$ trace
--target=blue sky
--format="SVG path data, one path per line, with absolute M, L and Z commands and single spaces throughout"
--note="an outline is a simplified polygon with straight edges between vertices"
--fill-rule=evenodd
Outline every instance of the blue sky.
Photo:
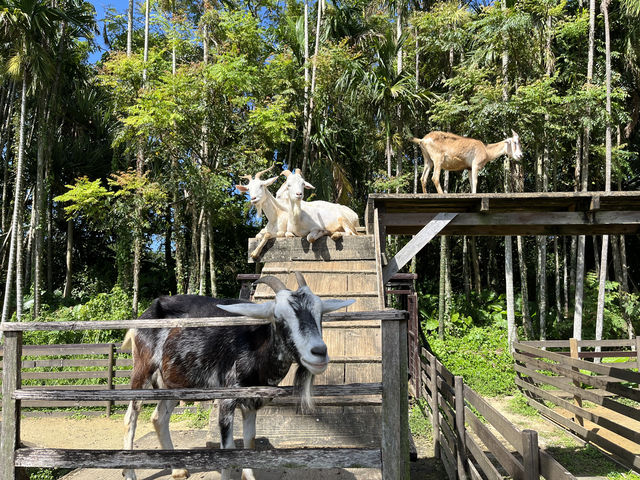
M 105 17 L 105 10 L 111 7 L 116 9 L 118 12 L 125 13 L 128 4 L 128 0 L 90 0 L 96 10 L 96 20 L 102 33 L 103 21 Z M 101 58 L 103 51 L 97 49 L 89 58 L 90 62 L 94 63 Z M 105 48 L 102 35 L 96 36 L 96 42 L 100 47 Z

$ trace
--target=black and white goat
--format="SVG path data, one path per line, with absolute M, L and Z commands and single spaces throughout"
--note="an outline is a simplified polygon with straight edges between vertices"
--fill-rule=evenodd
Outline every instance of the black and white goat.
M 293 362 L 299 363 L 295 379 L 304 406 L 311 406 L 311 388 L 314 376 L 325 371 L 329 360 L 326 345 L 322 338 L 322 314 L 351 305 L 354 300 L 323 300 L 311 292 L 300 272 L 296 272 L 299 288 L 294 291 L 288 290 L 280 280 L 271 276 L 261 278 L 256 283 L 265 283 L 275 291 L 275 300 L 260 304 L 230 299 L 217 299 L 192 295 L 167 296 L 156 299 L 140 318 L 179 318 L 242 315 L 273 320 L 269 324 L 254 326 L 149 329 L 135 329 L 132 341 L 134 364 L 131 380 L 131 389 L 152 388 L 211 388 L 220 387 L 275 386 L 284 378 Z M 256 411 L 269 402 L 263 399 L 228 399 L 219 401 L 219 427 L 221 435 L 221 449 L 234 448 L 233 429 L 234 409 L 240 407 L 243 417 L 244 448 L 255 448 Z M 169 428 L 170 416 L 178 400 L 164 400 L 158 402 L 152 421 L 162 448 L 173 449 Z M 141 402 L 131 402 L 125 416 L 125 428 L 124 449 L 132 449 Z M 188 472 L 183 469 L 172 469 L 173 479 L 187 478 Z M 136 480 L 135 470 L 127 469 L 122 472 L 126 480 Z M 252 469 L 243 469 L 242 479 L 254 480 Z M 222 479 L 227 480 L 230 473 L 223 469 Z

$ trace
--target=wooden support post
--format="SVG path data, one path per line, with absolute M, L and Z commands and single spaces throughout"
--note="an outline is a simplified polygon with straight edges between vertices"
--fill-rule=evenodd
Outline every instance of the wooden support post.
M 466 471 L 467 462 L 465 436 L 465 419 L 464 386 L 463 378 L 460 376 L 455 376 L 455 381 L 454 385 L 455 393 L 455 413 L 457 452 L 457 469 L 458 479 L 465 480 L 468 478 Z
M 382 418 L 382 480 L 409 480 L 409 442 L 408 409 L 407 347 L 407 323 L 406 318 L 402 320 L 396 320 L 382 321 L 382 375 L 383 381 Z
M 20 401 L 13 398 L 13 392 L 21 387 L 22 345 L 22 332 L 5 332 L 3 367 L 2 404 L 2 426 L 0 442 L 0 477 L 4 480 L 17 480 L 18 476 L 15 466 L 15 452 L 19 445 L 20 433 Z
M 640 337 L 636 336 L 635 339 L 635 349 L 637 360 L 638 370 L 640 373 Z
M 575 338 L 570 338 L 570 357 L 575 359 L 579 359 L 579 353 L 578 340 Z M 574 399 L 578 407 L 582 407 L 582 399 L 580 395 L 574 395 Z M 582 426 L 585 424 L 583 418 L 575 414 L 574 418 L 577 423 Z M 579 388 L 582 388 L 581 383 L 577 381 L 573 381 L 574 385 Z M 579 372 L 579 368 L 573 367 L 572 366 L 572 370 Z
M 523 449 L 523 456 L 524 478 L 526 480 L 539 480 L 540 476 L 540 463 L 539 459 L 538 436 L 537 431 L 527 429 L 522 431 Z
M 108 356 L 108 370 L 107 385 L 107 389 L 113 390 L 114 386 L 113 383 L 115 363 L 115 344 L 110 344 Z M 110 399 L 107 403 L 106 411 L 107 417 L 110 417 L 113 403 L 115 403 Z
M 430 404 L 432 415 L 432 424 L 434 448 L 434 456 L 439 459 L 440 457 L 440 435 L 439 418 L 438 395 L 437 378 L 436 357 L 430 353 L 429 360 L 430 360 L 429 373 L 429 387 L 431 394 Z

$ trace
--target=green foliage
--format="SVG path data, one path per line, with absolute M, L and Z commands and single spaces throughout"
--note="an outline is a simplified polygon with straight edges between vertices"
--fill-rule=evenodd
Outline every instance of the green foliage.
M 520 415 L 533 417 L 538 415 L 538 411 L 534 408 L 529 405 L 527 401 L 527 397 L 520 391 L 517 391 L 509 400 L 508 404 L 511 411 Z
M 71 471 L 70 469 L 60 469 L 38 468 L 33 469 L 27 469 L 27 473 L 29 480 L 56 480 L 62 477 Z
M 425 399 L 419 398 L 415 402 L 411 407 L 409 414 L 409 427 L 412 435 L 422 436 L 430 439 L 432 435 L 432 425 L 427 416 L 428 405 Z
M 131 306 L 131 298 L 119 286 L 115 286 L 110 293 L 100 293 L 85 303 L 81 303 L 71 306 L 62 305 L 52 308 L 44 304 L 38 321 L 45 322 L 66 321 L 81 322 L 115 321 L 124 320 L 133 318 Z M 85 331 L 30 331 L 24 333 L 24 344 L 29 345 L 41 345 L 71 343 L 101 343 L 122 341 L 125 332 L 121 330 L 87 330 Z M 32 321 L 31 312 L 27 312 L 23 317 L 23 321 Z

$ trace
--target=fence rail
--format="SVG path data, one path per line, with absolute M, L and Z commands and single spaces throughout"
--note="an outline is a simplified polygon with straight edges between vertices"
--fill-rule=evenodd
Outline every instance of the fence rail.
M 432 420 L 435 455 L 442 460 L 449 480 L 501 479 L 506 476 L 519 480 L 537 480 L 542 477 L 548 480 L 575 480 L 574 476 L 547 453 L 538 447 L 537 431 L 519 429 L 463 382 L 462 376 L 453 376 L 433 354 L 422 349 L 422 397 L 427 400 L 428 408 L 426 412 Z
M 527 396 L 528 403 L 546 417 L 612 456 L 621 463 L 640 472 L 640 410 L 637 405 L 640 400 L 640 373 L 630 370 L 638 368 L 638 362 L 597 363 L 582 359 L 589 359 L 620 357 L 637 358 L 638 338 L 631 340 L 580 341 L 521 342 L 515 344 L 515 369 L 518 375 L 515 381 Z M 592 347 L 615 348 L 619 350 L 582 352 L 579 347 Z M 582 404 L 586 401 L 596 404 L 596 408 L 587 408 Z M 549 348 L 559 348 L 563 351 L 550 351 Z
M 34 389 L 22 388 L 22 356 L 44 351 L 22 346 L 22 331 L 38 330 L 128 329 L 132 327 L 132 321 L 112 322 L 93 322 L 7 323 L 0 327 L 5 333 L 2 394 L 3 416 L 1 435 L 0 477 L 4 480 L 16 480 L 20 467 L 87 467 L 114 468 L 174 465 L 183 465 L 188 468 L 218 468 L 236 466 L 252 467 L 277 466 L 308 468 L 341 467 L 382 468 L 382 480 L 407 480 L 409 452 L 407 406 L 407 313 L 402 311 L 387 310 L 376 312 L 352 312 L 326 315 L 324 319 L 333 321 L 374 320 L 381 321 L 382 339 L 382 383 L 334 385 L 319 385 L 314 388 L 318 396 L 333 396 L 339 399 L 337 405 L 353 405 L 361 395 L 382 395 L 382 438 L 380 447 L 373 449 L 342 449 L 338 448 L 275 450 L 262 452 L 227 450 L 206 451 L 198 450 L 162 451 L 78 450 L 19 448 L 20 417 L 22 402 L 29 400 L 44 402 L 59 400 L 76 402 L 177 399 L 196 400 L 249 397 L 293 397 L 295 393 L 292 387 L 263 387 L 167 390 L 130 390 L 56 389 L 45 387 Z M 187 327 L 238 324 L 239 317 L 210 319 L 135 320 L 135 328 L 154 328 L 172 326 Z M 68 351 L 83 351 L 81 347 L 72 347 Z M 101 349 L 89 346 L 95 353 Z M 254 319 L 244 319 L 250 324 Z

